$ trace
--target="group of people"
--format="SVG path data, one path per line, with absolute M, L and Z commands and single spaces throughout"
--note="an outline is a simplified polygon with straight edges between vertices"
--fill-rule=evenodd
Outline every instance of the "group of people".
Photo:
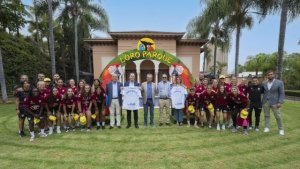
M 272 110 L 276 119 L 278 126 L 280 135 L 284 135 L 281 116 L 279 111 L 284 99 L 284 87 L 282 81 L 275 79 L 273 70 L 267 73 L 267 81 L 260 85 L 258 77 L 253 77 L 251 83 L 247 84 L 244 78 L 239 85 L 236 77 L 232 77 L 229 84 L 225 82 L 225 76 L 221 75 L 218 79 L 209 80 L 200 75 L 194 86 L 188 89 L 183 85 L 182 80 L 178 75 L 172 84 L 168 79 L 167 73 L 162 75 L 162 80 L 156 85 L 153 81 L 153 74 L 147 74 L 146 81 L 140 84 L 136 81 L 134 73 L 130 73 L 129 80 L 123 84 L 118 79 L 118 75 L 113 73 L 111 82 L 108 83 L 104 89 L 99 79 L 94 79 L 92 86 L 84 80 L 80 80 L 76 86 L 75 79 L 70 79 L 67 84 L 62 80 L 58 74 L 53 75 L 52 79 L 46 78 L 44 74 L 38 74 L 36 83 L 30 83 L 27 75 L 20 75 L 20 84 L 15 87 L 16 105 L 16 111 L 19 118 L 19 136 L 25 137 L 24 126 L 26 117 L 29 123 L 30 141 L 35 139 L 34 125 L 38 126 L 40 137 L 45 137 L 52 134 L 55 130 L 59 135 L 62 131 L 60 126 L 64 127 L 65 132 L 73 131 L 77 128 L 88 131 L 91 130 L 92 122 L 95 121 L 97 130 L 101 129 L 105 129 L 105 118 L 108 111 L 110 119 L 109 129 L 117 128 L 121 128 L 121 114 L 122 108 L 127 110 L 127 124 L 126 128 L 130 128 L 132 124 L 131 117 L 133 111 L 134 119 L 134 127 L 139 129 L 138 120 L 138 111 L 139 107 L 135 106 L 132 108 L 121 106 L 125 101 L 128 106 L 137 105 L 133 102 L 127 103 L 137 99 L 127 97 L 124 99 L 128 92 L 123 92 L 129 88 L 135 89 L 139 92 L 130 93 L 141 93 L 136 96 L 131 94 L 130 97 L 142 97 L 142 102 L 144 110 L 144 117 L 143 128 L 146 128 L 149 123 L 151 128 L 155 128 L 154 117 L 154 108 L 155 102 L 158 98 L 159 116 L 159 126 L 167 125 L 171 125 L 171 111 L 174 116 L 175 123 L 179 126 L 183 126 L 184 114 L 189 128 L 193 119 L 193 126 L 197 128 L 206 126 L 210 128 L 216 127 L 217 130 L 225 130 L 230 127 L 232 132 L 237 132 L 238 125 L 243 127 L 243 134 L 247 135 L 249 129 L 255 128 L 259 132 L 260 118 L 261 111 L 263 107 L 265 118 L 265 125 L 264 132 L 270 132 L 270 109 Z M 255 113 L 255 124 L 252 123 L 252 113 L 253 109 Z M 150 115 L 150 122 L 148 123 L 148 111 Z

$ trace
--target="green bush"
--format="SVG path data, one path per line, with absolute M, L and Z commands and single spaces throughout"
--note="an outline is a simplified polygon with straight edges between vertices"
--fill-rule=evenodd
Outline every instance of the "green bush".
M 300 97 L 300 90 L 285 90 L 285 95 L 288 96 L 293 96 Z

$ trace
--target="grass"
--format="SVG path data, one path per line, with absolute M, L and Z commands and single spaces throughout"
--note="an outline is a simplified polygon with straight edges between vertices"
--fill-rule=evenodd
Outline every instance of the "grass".
M 220 169 L 233 168 L 274 168 L 278 169 L 283 168 L 300 168 L 300 130 L 299 126 L 300 120 L 300 116 L 299 111 L 300 107 L 300 103 L 287 101 L 284 105 L 282 111 L 284 125 L 286 133 L 283 137 L 278 135 L 278 132 L 273 114 L 271 120 L 271 132 L 266 134 L 262 132 L 250 132 L 250 135 L 246 136 L 239 134 L 233 134 L 228 131 L 218 132 L 214 129 L 199 129 L 173 126 L 169 127 L 164 126 L 155 128 L 139 129 L 132 128 L 125 129 L 126 121 L 122 121 L 123 129 L 117 129 L 100 131 L 92 130 L 90 133 L 78 131 L 59 135 L 55 134 L 44 138 L 38 138 L 33 142 L 29 142 L 29 134 L 27 129 L 27 137 L 23 138 L 19 138 L 17 134 L 17 118 L 14 112 L 14 104 L 0 104 L 0 168 L 23 168 L 80 168 L 84 169 L 93 168 L 141 168 L 145 169 L 150 168 L 189 168 L 193 169 L 198 168 L 222 168 Z M 141 110 L 138 118 L 141 127 L 143 115 Z M 156 111 L 155 116 L 155 122 L 158 123 L 158 114 Z M 262 113 L 262 127 L 264 122 Z

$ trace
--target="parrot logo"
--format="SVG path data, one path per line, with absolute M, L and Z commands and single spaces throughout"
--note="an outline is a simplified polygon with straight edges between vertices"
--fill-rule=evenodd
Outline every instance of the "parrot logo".
M 149 38 L 142 38 L 137 44 L 137 50 L 142 51 L 154 51 L 156 47 L 155 48 L 155 44 L 153 40 Z

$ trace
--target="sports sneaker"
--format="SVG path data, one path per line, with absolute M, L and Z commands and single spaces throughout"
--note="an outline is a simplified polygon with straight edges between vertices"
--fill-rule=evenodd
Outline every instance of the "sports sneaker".
M 100 128 L 100 126 L 97 126 L 97 130 L 101 129 Z
M 234 126 L 231 130 L 232 133 L 236 133 L 237 131 L 237 130 Z
M 196 123 L 194 126 L 195 128 L 199 128 L 199 127 Z
M 212 128 L 211 124 L 210 126 L 209 124 L 208 128 Z
M 53 134 L 53 129 L 49 129 L 49 134 L 48 132 L 49 135 Z
M 264 128 L 264 132 L 266 133 L 270 132 L 270 129 L 268 128 Z
M 68 127 L 66 130 L 66 132 L 67 134 L 70 130 Z
M 90 132 L 90 129 L 89 128 L 85 131 Z
M 225 124 L 222 125 L 222 130 L 226 130 Z
M 217 124 L 217 130 L 220 131 L 220 124 Z
M 258 132 L 259 130 L 259 128 L 257 127 L 255 127 L 255 131 Z
M 35 140 L 33 139 L 36 137 L 32 136 L 31 136 L 29 141 L 31 142 Z
M 252 130 L 253 129 L 252 126 L 249 126 L 249 130 Z
M 41 132 L 40 137 L 47 137 L 47 134 L 46 133 L 42 133 Z
M 243 133 L 243 135 L 248 135 L 248 131 L 246 130 L 244 130 Z
M 187 127 L 190 127 L 190 124 L 188 122 Z
M 61 130 L 58 128 L 57 127 L 56 132 L 59 134 L 61 134 Z
M 279 135 L 284 136 L 284 130 L 279 130 Z
M 72 131 L 76 131 L 75 128 L 72 128 Z

